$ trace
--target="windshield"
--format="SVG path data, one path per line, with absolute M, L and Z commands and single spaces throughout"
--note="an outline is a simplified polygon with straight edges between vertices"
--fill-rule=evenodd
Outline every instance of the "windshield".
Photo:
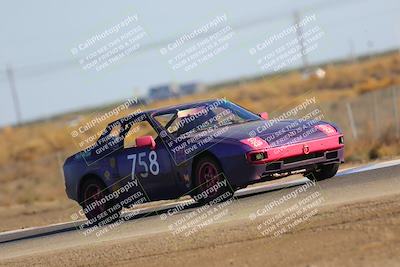
M 177 109 L 166 114 L 156 115 L 154 117 L 166 130 L 170 134 L 174 136 L 189 135 L 198 132 L 210 129 L 214 129 L 230 125 L 245 123 L 251 121 L 260 120 L 260 117 L 253 113 L 235 104 L 228 101 L 216 101 L 198 105 L 184 109 Z

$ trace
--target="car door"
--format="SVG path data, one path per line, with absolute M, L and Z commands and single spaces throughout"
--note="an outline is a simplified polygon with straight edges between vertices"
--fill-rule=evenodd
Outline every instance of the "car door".
M 170 156 L 168 152 L 162 144 L 157 144 L 155 149 L 151 149 L 150 147 L 138 147 L 126 148 L 121 151 L 117 157 L 118 172 L 120 177 L 129 177 L 131 178 L 136 177 L 145 194 L 151 200 L 155 200 L 169 198 L 169 197 L 176 186 L 173 168 L 172 168 Z
M 173 167 L 171 158 L 163 143 L 156 138 L 158 135 L 148 121 L 146 116 L 140 116 L 134 119 L 134 123 L 128 122 L 128 127 L 127 131 L 124 135 L 124 148 L 118 152 L 117 159 L 118 172 L 120 177 L 136 178 L 147 196 L 152 200 L 169 198 L 171 194 L 176 186 L 175 172 Z M 157 141 L 156 145 L 143 145 L 137 146 L 137 138 L 145 136 L 151 137 L 154 144 L 154 137 Z

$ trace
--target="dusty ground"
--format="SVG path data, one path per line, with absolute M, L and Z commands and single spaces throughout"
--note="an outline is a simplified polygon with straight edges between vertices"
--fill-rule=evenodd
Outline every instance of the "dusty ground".
M 0 232 L 11 230 L 20 229 L 37 226 L 43 226 L 45 225 L 70 221 L 71 212 L 68 211 L 78 207 L 71 201 L 66 200 L 62 202 L 42 202 L 25 205 L 15 205 L 8 207 L 0 207 Z
M 113 265 L 128 266 L 206 266 L 263 266 L 398 266 L 400 261 L 400 195 L 343 205 L 333 205 L 322 210 L 307 223 L 278 238 L 264 237 L 256 230 L 255 223 L 251 223 L 247 220 L 239 221 L 229 224 L 211 226 L 194 238 L 175 237 L 168 233 L 155 234 L 131 240 L 122 240 L 105 243 L 99 243 L 89 247 L 78 247 L 50 253 L 25 256 L 3 261 L 1 265 L 45 265 L 76 265 L 109 266 Z
M 325 199 L 319 206 L 316 214 L 288 231 L 276 237 L 271 234 L 262 235 L 257 225 L 299 202 L 300 198 L 291 200 L 265 216 L 261 216 L 252 221 L 249 215 L 269 203 L 291 193 L 299 187 L 289 188 L 239 199 L 226 208 L 227 214 L 223 217 L 197 232 L 188 236 L 181 234 L 174 235 L 169 229 L 169 225 L 180 220 L 192 212 L 199 211 L 199 207 L 185 210 L 163 221 L 160 216 L 152 216 L 130 221 L 103 235 L 97 236 L 93 235 L 85 236 L 79 231 L 73 231 L 8 243 L 0 245 L 0 266 L 83 266 L 249 266 L 400 266 L 400 166 L 386 168 L 360 173 L 346 174 L 318 183 L 312 191 L 304 192 L 304 198 L 317 192 Z
M 70 200 L 65 195 L 66 201 L 42 202 L 34 203 L 26 205 L 16 205 L 9 207 L 0 207 L 0 233 L 6 231 L 36 227 L 46 226 L 52 224 L 63 223 L 72 221 L 71 216 L 72 215 L 82 208 L 74 201 Z M 146 203 L 133 207 L 129 210 L 134 210 L 137 208 L 143 208 L 154 207 L 162 204 L 174 202 L 175 200 L 169 201 L 161 201 Z M 190 199 L 189 197 L 184 197 L 180 200 L 185 200 Z M 128 211 L 128 209 L 123 210 Z

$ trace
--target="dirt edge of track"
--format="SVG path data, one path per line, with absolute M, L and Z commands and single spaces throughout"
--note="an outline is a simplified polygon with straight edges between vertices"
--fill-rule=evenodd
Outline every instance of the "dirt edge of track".
M 149 235 L 141 237 L 104 243 L 95 243 L 88 246 L 76 247 L 65 250 L 14 258 L 3 261 L 0 265 L 43 265 L 47 266 L 74 265 L 100 265 L 171 266 L 204 266 L 205 262 L 209 266 L 352 266 L 395 266 L 400 260 L 400 195 L 392 195 L 361 202 L 349 203 L 342 205 L 333 205 L 322 207 L 317 214 L 306 223 L 302 224 L 278 238 L 267 237 L 262 236 L 255 226 L 260 220 L 253 221 L 243 220 L 209 226 L 193 237 L 173 236 L 169 232 Z

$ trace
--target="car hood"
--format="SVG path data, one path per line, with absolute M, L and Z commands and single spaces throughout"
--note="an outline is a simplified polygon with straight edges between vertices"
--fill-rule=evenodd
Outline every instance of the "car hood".
M 316 127 L 318 125 L 330 125 L 338 132 L 337 127 L 323 121 L 286 120 L 280 121 L 262 120 L 239 124 L 231 125 L 215 130 L 214 137 L 219 143 L 222 139 L 228 141 L 239 141 L 253 137 L 259 137 L 266 141 L 271 147 L 295 143 L 322 138 L 328 135 Z

